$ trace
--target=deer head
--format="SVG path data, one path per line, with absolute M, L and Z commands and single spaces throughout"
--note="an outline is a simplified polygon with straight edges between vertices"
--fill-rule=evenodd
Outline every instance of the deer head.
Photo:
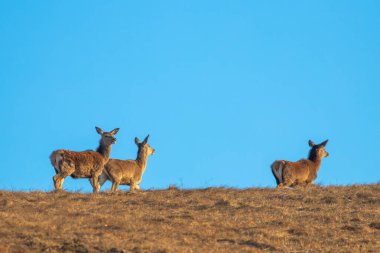
M 137 137 L 135 137 L 135 142 L 138 147 L 138 153 L 149 155 L 150 155 L 154 154 L 155 150 L 147 143 L 149 136 L 149 135 L 142 141 L 144 142 L 140 142 L 139 138 Z
M 326 144 L 327 146 L 328 140 L 326 140 L 323 142 L 319 144 L 314 144 L 314 142 L 310 140 L 309 141 L 309 145 L 311 148 L 310 152 L 310 156 L 313 156 L 321 158 L 330 156 L 329 155 L 329 154 L 325 149 Z
M 101 144 L 103 144 L 107 146 L 114 144 L 116 142 L 116 138 L 114 136 L 119 130 L 119 128 L 115 128 L 115 129 L 109 132 L 105 132 L 101 129 L 99 127 L 95 127 L 97 132 L 97 133 L 101 135 L 101 141 L 100 139 Z

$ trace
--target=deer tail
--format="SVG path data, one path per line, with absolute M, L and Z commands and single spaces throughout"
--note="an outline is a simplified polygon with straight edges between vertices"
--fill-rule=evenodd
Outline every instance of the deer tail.
M 54 168 L 57 174 L 58 173 L 60 172 L 60 163 L 63 158 L 61 150 L 56 150 L 51 153 L 50 158 L 51 163 Z
M 276 160 L 271 166 L 271 168 L 273 175 L 275 178 L 277 185 L 278 185 L 283 182 L 283 171 L 285 163 L 285 161 L 281 160 Z

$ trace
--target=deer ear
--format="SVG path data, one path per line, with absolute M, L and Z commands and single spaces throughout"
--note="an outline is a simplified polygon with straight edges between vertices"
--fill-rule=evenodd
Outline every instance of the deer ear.
M 308 143 L 310 147 L 311 147 L 315 146 L 314 142 L 311 140 L 310 139 Z
M 102 135 L 103 133 L 102 129 L 98 128 L 100 127 L 95 127 L 98 134 Z
M 144 144 L 146 144 L 148 140 L 149 136 L 149 133 L 144 140 L 143 143 Z
M 325 147 L 327 145 L 328 141 L 329 140 L 326 140 L 319 145 L 321 145 Z
M 138 137 L 135 137 L 135 141 L 136 145 L 139 145 L 140 142 Z
M 117 134 L 118 130 L 119 132 L 119 128 L 115 128 L 115 129 L 110 132 L 110 133 L 114 135 Z

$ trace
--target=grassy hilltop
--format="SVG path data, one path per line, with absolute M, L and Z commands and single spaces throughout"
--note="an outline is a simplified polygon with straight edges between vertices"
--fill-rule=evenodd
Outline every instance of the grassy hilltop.
M 380 184 L 339 187 L 314 187 L 306 189 L 236 189 L 214 188 L 195 190 L 179 190 L 175 189 L 148 191 L 133 193 L 128 192 L 89 194 L 62 192 L 14 192 L 0 191 L 0 252 L 158 252 L 260 252 L 264 251 L 287 252 L 380 252 Z

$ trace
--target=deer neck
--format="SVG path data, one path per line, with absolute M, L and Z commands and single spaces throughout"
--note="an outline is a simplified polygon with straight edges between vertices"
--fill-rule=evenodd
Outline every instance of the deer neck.
M 322 161 L 322 157 L 318 157 L 320 156 L 314 154 L 310 154 L 308 159 L 314 164 L 314 168 L 317 173 L 319 169 L 320 169 Z
M 139 150 L 138 152 L 137 159 L 136 158 L 137 163 L 143 172 L 145 171 L 147 165 L 148 155 L 147 153 L 142 151 L 143 150 Z
M 107 145 L 101 141 L 100 141 L 99 145 L 97 149 L 97 152 L 101 154 L 104 160 L 107 162 L 109 159 L 111 151 L 111 145 Z

